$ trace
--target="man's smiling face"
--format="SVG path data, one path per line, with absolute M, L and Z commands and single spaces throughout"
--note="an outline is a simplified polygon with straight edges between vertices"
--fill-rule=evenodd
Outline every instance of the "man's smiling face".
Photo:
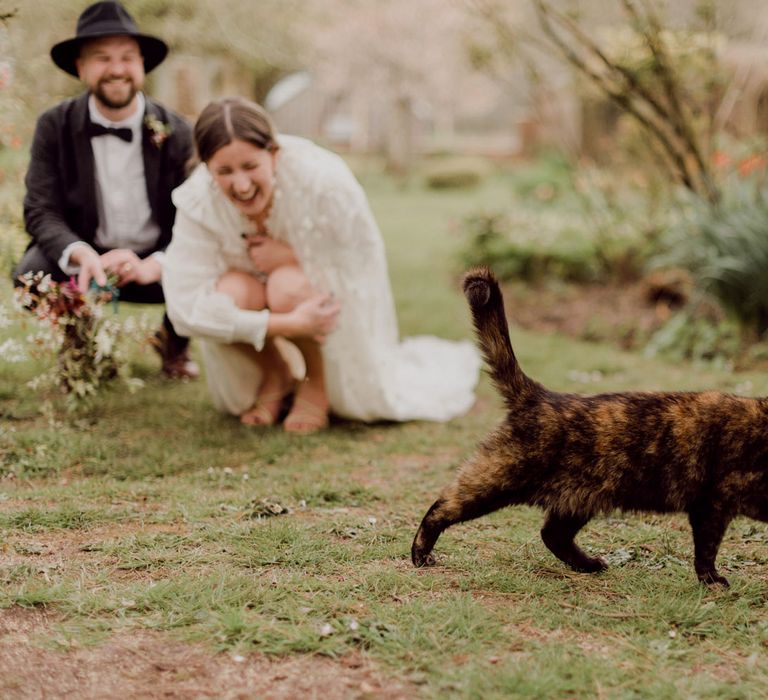
M 143 56 L 136 40 L 127 36 L 112 36 L 89 41 L 83 44 L 80 55 L 76 63 L 79 76 L 92 92 L 98 101 L 110 110 L 120 110 L 130 105 L 138 91 L 143 88 L 145 76 Z

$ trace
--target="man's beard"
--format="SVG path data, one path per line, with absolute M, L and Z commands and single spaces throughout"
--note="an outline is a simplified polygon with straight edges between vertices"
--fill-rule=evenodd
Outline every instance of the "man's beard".
M 129 105 L 137 94 L 137 90 L 132 80 L 128 82 L 129 89 L 126 97 L 119 99 L 113 99 L 109 97 L 104 89 L 104 84 L 109 81 L 98 82 L 96 87 L 93 91 L 94 96 L 106 107 L 112 109 L 121 109 Z

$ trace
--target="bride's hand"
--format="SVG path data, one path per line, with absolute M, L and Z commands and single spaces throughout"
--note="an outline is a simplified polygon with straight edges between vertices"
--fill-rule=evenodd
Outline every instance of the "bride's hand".
M 279 267 L 289 265 L 296 265 L 297 261 L 292 247 L 286 243 L 261 234 L 250 234 L 244 236 L 249 257 L 256 268 L 260 271 L 268 274 Z
M 326 336 L 337 326 L 341 305 L 331 294 L 317 294 L 297 305 L 293 312 L 296 324 L 296 337 L 309 337 L 320 343 L 324 342 Z

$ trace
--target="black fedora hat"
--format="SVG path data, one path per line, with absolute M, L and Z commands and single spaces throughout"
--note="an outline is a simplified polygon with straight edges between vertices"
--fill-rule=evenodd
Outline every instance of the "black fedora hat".
M 144 60 L 144 69 L 147 74 L 163 61 L 168 52 L 168 46 L 159 38 L 141 33 L 130 15 L 120 3 L 112 1 L 95 3 L 84 10 L 78 19 L 75 37 L 58 43 L 52 47 L 50 54 L 53 61 L 59 68 L 76 77 L 78 76 L 76 61 L 80 54 L 81 45 L 88 40 L 111 36 L 128 36 L 134 38 L 139 44 Z

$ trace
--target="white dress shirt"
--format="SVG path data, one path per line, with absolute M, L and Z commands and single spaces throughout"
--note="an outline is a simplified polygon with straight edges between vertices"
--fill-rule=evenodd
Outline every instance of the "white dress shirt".
M 117 122 L 110 121 L 99 112 L 93 94 L 89 99 L 89 115 L 93 123 L 116 128 L 130 128 L 133 134 L 132 142 L 127 142 L 114 135 L 105 135 L 91 138 L 91 144 L 94 157 L 98 222 L 95 238 L 96 245 L 105 249 L 129 249 L 140 253 L 152 247 L 160 236 L 160 229 L 153 217 L 147 193 L 142 148 L 142 125 L 146 103 L 142 93 L 137 93 L 137 110 L 127 119 Z M 79 241 L 66 246 L 59 261 L 60 268 L 67 274 L 78 274 L 79 266 L 69 265 L 69 258 L 74 248 L 89 244 Z

